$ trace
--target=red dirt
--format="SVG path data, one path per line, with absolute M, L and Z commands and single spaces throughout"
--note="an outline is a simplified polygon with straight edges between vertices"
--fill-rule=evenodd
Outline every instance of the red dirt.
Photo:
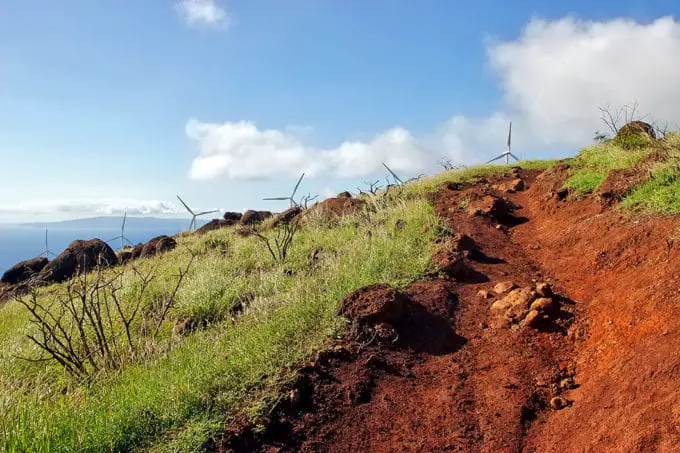
M 235 425 L 222 441 L 210 446 L 215 451 L 482 451 L 487 452 L 678 451 L 680 440 L 680 342 L 679 315 L 680 254 L 670 239 L 678 219 L 628 219 L 612 208 L 604 208 L 596 197 L 570 201 L 560 189 L 567 172 L 564 166 L 536 177 L 536 172 L 516 172 L 503 178 L 490 178 L 467 188 L 442 188 L 434 198 L 436 211 L 458 232 L 470 236 L 476 245 L 461 258 L 472 272 L 464 277 L 448 273 L 412 284 L 403 292 L 409 297 L 404 316 L 392 323 L 397 335 L 395 341 L 347 340 L 301 370 L 300 376 L 259 435 Z M 494 293 L 494 287 L 503 281 L 537 292 L 534 306 L 548 314 L 539 323 L 532 314 L 497 327 L 490 306 L 507 295 Z M 512 213 L 496 218 L 470 214 L 466 206 L 489 195 L 506 197 Z M 493 187 L 520 176 L 527 190 L 500 194 Z M 549 282 L 556 296 L 546 301 L 547 287 L 535 283 Z

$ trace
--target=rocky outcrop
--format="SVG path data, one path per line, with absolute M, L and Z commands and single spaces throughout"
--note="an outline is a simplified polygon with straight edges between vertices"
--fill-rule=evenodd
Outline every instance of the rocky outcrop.
M 272 213 L 268 211 L 247 210 L 240 219 L 239 223 L 242 225 L 254 225 L 258 224 L 271 217 L 272 217 Z
M 40 257 L 20 262 L 16 264 L 5 272 L 0 279 L 0 282 L 11 285 L 22 283 L 28 280 L 39 273 L 48 263 L 48 259 L 43 257 Z
M 217 219 L 213 219 L 198 229 L 196 230 L 196 234 L 204 234 L 208 232 L 235 225 L 237 222 L 230 220 Z
M 79 273 L 89 271 L 97 267 L 107 267 L 115 265 L 118 263 L 116 255 L 109 245 L 99 239 L 94 239 L 90 240 L 78 240 L 73 242 L 58 256 L 46 266 L 42 270 L 38 275 L 37 279 L 45 283 L 58 283 L 69 279 Z
M 272 223 L 272 227 L 276 227 L 282 225 L 287 224 L 294 220 L 302 211 L 302 208 L 298 206 L 294 206 L 276 215 Z
M 140 258 L 144 258 L 151 257 L 161 254 L 174 249 L 177 245 L 175 239 L 166 235 L 162 235 L 152 239 L 142 246 L 139 256 Z

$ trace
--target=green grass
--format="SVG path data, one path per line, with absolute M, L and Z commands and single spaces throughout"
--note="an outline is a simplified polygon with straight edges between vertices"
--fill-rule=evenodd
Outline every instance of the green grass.
M 565 182 L 565 187 L 573 190 L 576 195 L 583 195 L 596 191 L 606 178 L 610 170 L 628 168 L 638 163 L 653 151 L 652 147 L 647 146 L 641 147 L 623 147 L 612 141 L 584 148 L 575 158 L 570 161 L 570 178 Z
M 490 176 L 510 171 L 511 168 L 516 166 L 528 170 L 544 170 L 549 168 L 556 162 L 552 160 L 528 160 L 509 165 L 485 165 L 473 167 L 462 170 L 451 170 L 443 171 L 435 175 L 424 178 L 417 183 L 407 185 L 405 189 L 405 194 L 410 194 L 423 195 L 429 193 L 436 192 L 443 183 L 468 183 L 479 177 Z
M 165 327 L 162 346 L 153 350 L 144 361 L 131 362 L 117 371 L 98 375 L 86 383 L 74 380 L 54 364 L 26 362 L 15 356 L 36 357 L 38 352 L 25 336 L 32 328 L 24 309 L 15 301 L 0 307 L 0 451 L 74 452 L 127 451 L 150 449 L 154 451 L 191 451 L 212 434 L 221 432 L 234 414 L 246 411 L 254 416 L 272 405 L 280 385 L 292 377 L 292 367 L 309 358 L 329 338 L 343 331 L 344 321 L 336 315 L 337 303 L 350 291 L 378 281 L 400 287 L 422 276 L 428 267 L 439 221 L 429 203 L 418 196 L 407 200 L 372 203 L 371 213 L 347 217 L 330 225 L 321 221 L 310 222 L 297 236 L 286 264 L 274 263 L 257 237 L 241 237 L 228 228 L 202 236 L 184 235 L 178 239 L 179 247 L 161 258 L 137 262 L 143 269 L 157 268 L 152 294 L 161 294 L 173 285 L 177 269 L 188 261 L 187 246 L 197 253 L 196 261 L 180 291 L 173 319 L 189 316 L 208 321 L 208 328 L 178 338 L 170 335 L 173 320 Z M 234 326 L 229 318 L 229 309 L 238 297 L 248 292 L 253 301 Z M 310 266 L 307 256 L 315 249 L 321 250 L 319 262 Z M 126 289 L 134 293 L 135 280 L 130 272 L 125 275 Z M 404 229 L 394 228 L 400 218 L 407 223 Z M 60 285 L 42 291 L 45 298 Z
M 666 214 L 673 215 L 680 214 L 680 134 L 667 134 L 664 147 L 667 152 L 667 156 L 663 161 L 656 163 L 652 169 L 650 178 L 635 188 L 623 201 L 622 205 L 626 208 L 653 214 Z

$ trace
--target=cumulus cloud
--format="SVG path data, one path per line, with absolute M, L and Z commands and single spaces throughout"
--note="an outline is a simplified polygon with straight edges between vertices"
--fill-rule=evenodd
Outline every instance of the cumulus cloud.
M 380 169 L 381 162 L 411 175 L 433 169 L 441 156 L 446 156 L 458 163 L 477 163 L 485 161 L 503 150 L 509 120 L 513 121 L 513 148 L 526 156 L 543 157 L 552 150 L 579 147 L 589 142 L 596 130 L 604 129 L 598 106 L 617 107 L 637 101 L 642 113 L 649 112 L 654 118 L 672 125 L 680 124 L 680 111 L 675 107 L 680 101 L 680 61 L 672 56 L 680 54 L 680 23 L 669 17 L 661 18 L 646 25 L 622 18 L 605 22 L 584 21 L 569 17 L 554 21 L 532 19 L 516 39 L 508 41 L 489 41 L 487 45 L 488 63 L 498 78 L 503 97 L 503 109 L 482 117 L 470 117 L 463 114 L 454 115 L 427 135 L 415 137 L 406 129 L 398 127 L 376 134 L 371 140 L 340 143 L 336 148 L 322 149 L 309 145 L 306 137 L 292 128 L 281 131 L 260 128 L 251 122 L 204 123 L 195 119 L 188 122 L 185 132 L 198 143 L 199 155 L 194 159 L 190 173 L 192 178 L 200 180 L 220 178 L 265 178 L 283 174 L 293 175 L 305 170 L 310 176 L 322 174 L 344 177 L 361 177 Z
M 165 201 L 153 200 L 108 199 L 100 200 L 80 200 L 38 201 L 24 202 L 14 206 L 0 207 L 0 213 L 13 214 L 62 214 L 85 215 L 109 215 L 122 214 L 126 212 L 130 215 L 169 215 L 186 212 L 176 205 Z
M 176 5 L 177 10 L 186 23 L 190 25 L 216 25 L 229 26 L 230 18 L 226 10 L 218 4 L 216 0 L 180 0 Z

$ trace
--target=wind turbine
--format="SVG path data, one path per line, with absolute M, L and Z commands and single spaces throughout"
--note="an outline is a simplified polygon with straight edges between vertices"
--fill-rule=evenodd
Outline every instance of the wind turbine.
M 486 162 L 486 164 L 488 164 L 504 157 L 506 161 L 506 165 L 510 164 L 509 163 L 509 157 L 513 157 L 516 161 L 520 161 L 519 160 L 511 151 L 511 142 L 512 126 L 512 122 L 510 122 L 509 129 L 507 144 L 508 149 L 507 151 L 492 159 Z
M 120 249 L 122 250 L 124 247 L 126 242 L 130 245 L 134 245 L 125 237 L 124 233 L 126 221 L 126 212 L 124 212 L 124 215 L 121 228 L 121 233 L 120 235 L 109 240 L 108 242 L 111 242 L 120 239 L 121 243 Z
M 218 212 L 218 210 L 202 211 L 203 212 L 194 213 L 194 212 L 177 194 L 177 197 L 182 204 L 192 216 L 192 219 L 190 223 L 189 230 L 191 231 L 195 230 L 196 226 L 196 218 L 203 215 Z
M 49 259 L 50 256 L 58 256 L 50 250 L 48 244 L 48 230 L 49 229 L 45 228 L 45 250 L 38 256 L 40 257 L 44 256 Z
M 382 163 L 382 164 L 388 171 L 393 177 L 397 183 L 398 182 L 400 185 L 404 183 L 403 182 L 385 163 Z
M 303 172 L 297 182 L 290 196 L 286 197 L 279 197 L 263 198 L 263 200 L 272 201 L 281 201 L 290 200 L 291 206 L 292 207 L 298 204 L 295 201 L 294 197 L 305 175 L 305 173 Z

